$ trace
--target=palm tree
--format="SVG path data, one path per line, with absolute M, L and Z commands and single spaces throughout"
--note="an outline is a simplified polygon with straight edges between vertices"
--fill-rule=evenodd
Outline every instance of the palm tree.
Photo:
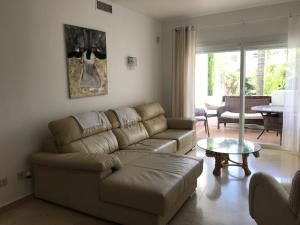
M 257 89 L 256 94 L 259 95 L 263 95 L 264 91 L 264 77 L 265 59 L 265 50 L 258 50 L 257 56 L 258 56 L 257 76 Z
M 213 95 L 214 85 L 214 78 L 215 80 L 214 73 L 214 66 L 215 62 L 214 55 L 213 53 L 209 53 L 208 56 L 208 96 L 212 96 Z

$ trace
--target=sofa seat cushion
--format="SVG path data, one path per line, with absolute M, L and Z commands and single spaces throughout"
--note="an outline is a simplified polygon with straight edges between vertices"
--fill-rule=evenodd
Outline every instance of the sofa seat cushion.
M 166 215 L 173 205 L 175 205 L 182 195 L 185 194 L 196 181 L 197 177 L 202 173 L 202 161 L 203 160 L 184 156 L 179 156 L 171 154 L 159 153 L 146 153 L 148 154 L 143 154 L 105 179 L 100 182 L 100 198 L 105 202 L 116 204 L 140 210 L 148 213 L 157 214 L 162 216 Z
M 234 119 L 239 119 L 239 115 L 240 115 L 239 113 L 235 113 L 227 111 L 225 111 L 225 112 L 221 114 L 222 119 L 223 118 Z M 245 113 L 245 119 L 263 119 L 262 115 L 259 113 Z
M 217 116 L 217 110 L 214 110 L 211 109 L 207 110 L 207 116 L 209 116 L 213 115 Z
M 177 145 L 175 140 L 154 139 L 153 139 L 146 139 L 140 142 L 129 146 L 124 149 L 133 150 L 143 150 L 157 152 L 171 153 L 175 153 L 177 149 Z
M 152 136 L 152 138 L 159 139 L 167 139 L 176 140 L 177 142 L 177 149 L 179 150 L 187 146 L 192 145 L 193 145 L 195 133 L 195 130 L 181 130 L 173 129 L 169 129 L 165 131 Z
M 141 157 L 146 153 L 148 154 L 148 152 L 139 150 L 120 150 L 122 151 L 117 151 L 111 154 L 117 156 L 120 160 L 122 164 L 122 165 L 126 165 L 136 160 Z

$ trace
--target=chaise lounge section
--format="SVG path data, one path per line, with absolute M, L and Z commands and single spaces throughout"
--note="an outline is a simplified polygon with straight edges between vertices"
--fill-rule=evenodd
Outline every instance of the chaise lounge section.
M 33 165 L 34 185 L 34 193 L 36 197 L 52 202 L 101 218 L 113 221 L 122 224 L 135 225 L 142 224 L 157 225 L 166 224 L 194 191 L 197 185 L 197 179 L 202 172 L 203 160 L 190 156 L 180 155 L 192 149 L 195 145 L 195 121 L 186 119 L 169 119 L 165 118 L 163 109 L 157 102 L 136 107 L 137 115 L 136 119 L 128 125 L 124 125 L 114 110 L 103 112 L 98 112 L 106 126 L 98 126 L 87 133 L 83 132 L 82 128 L 76 119 L 72 116 L 50 123 L 49 127 L 54 139 L 46 145 L 43 152 L 35 153 L 30 157 Z

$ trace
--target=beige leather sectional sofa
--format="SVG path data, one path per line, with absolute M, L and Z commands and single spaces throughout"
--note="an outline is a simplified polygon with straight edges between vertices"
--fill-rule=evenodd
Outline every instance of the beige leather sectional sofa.
M 128 126 L 124 127 L 114 111 L 98 112 L 106 126 L 91 130 L 87 133 L 83 132 L 79 124 L 72 116 L 49 123 L 49 127 L 53 136 L 54 142 L 50 141 L 45 147 L 43 152 L 36 153 L 31 156 L 31 161 L 33 165 L 34 185 L 34 192 L 35 196 L 76 210 L 121 224 L 140 225 L 155 225 L 166 224 L 194 191 L 197 185 L 197 178 L 202 172 L 202 159 L 181 155 L 192 149 L 195 145 L 195 121 L 186 119 L 166 119 L 163 108 L 157 103 L 153 103 L 134 107 L 141 118 Z

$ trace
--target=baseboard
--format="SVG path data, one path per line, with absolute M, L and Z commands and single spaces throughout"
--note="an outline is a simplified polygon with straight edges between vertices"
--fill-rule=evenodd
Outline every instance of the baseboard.
M 0 213 L 4 212 L 5 211 L 9 210 L 18 206 L 31 199 L 33 199 L 33 195 L 32 193 L 30 194 L 25 196 L 17 200 L 2 206 L 0 206 Z

